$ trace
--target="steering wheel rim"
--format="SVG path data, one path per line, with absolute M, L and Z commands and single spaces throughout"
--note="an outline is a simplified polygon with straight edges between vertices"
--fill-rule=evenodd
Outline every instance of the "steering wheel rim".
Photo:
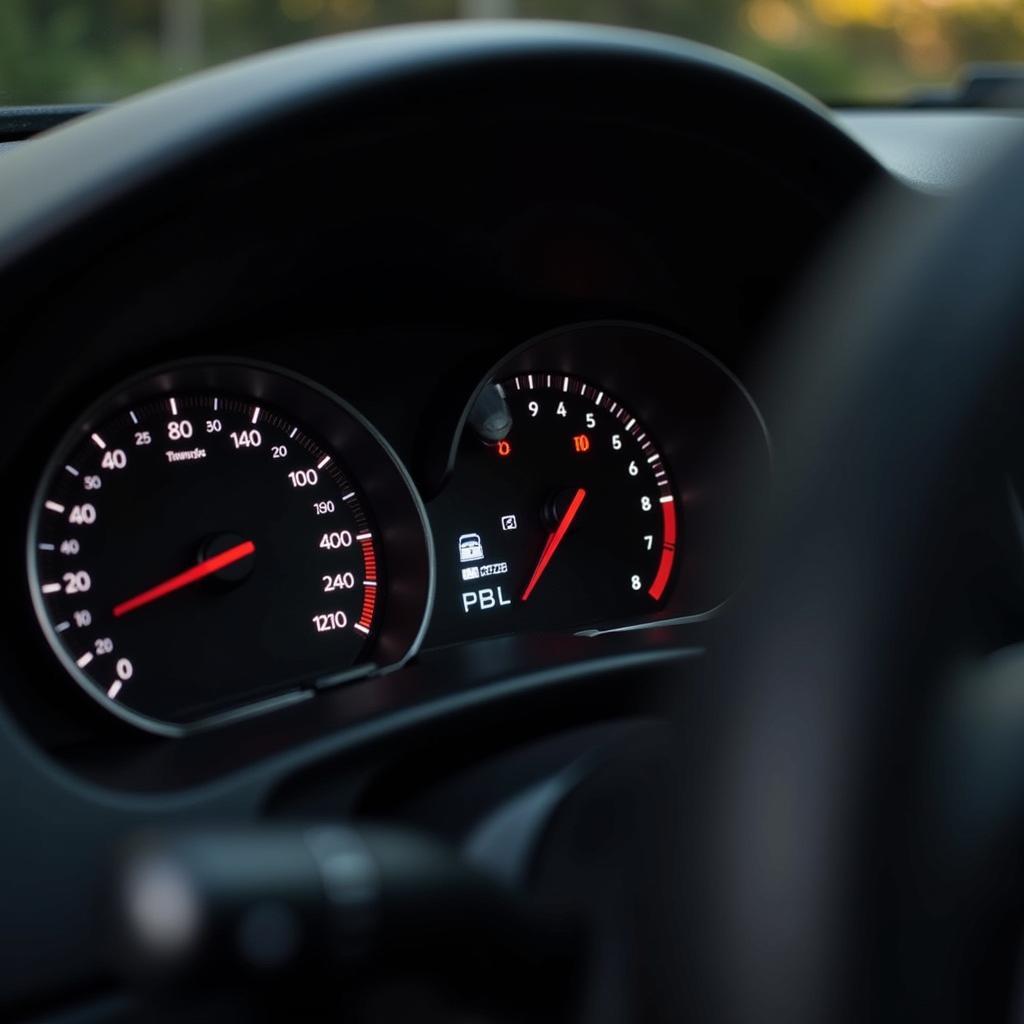
M 954 858 L 926 841 L 949 839 L 942 804 L 926 817 L 904 813 L 915 806 L 927 730 L 915 720 L 921 686 L 895 685 L 910 669 L 931 680 L 954 644 L 954 609 L 931 602 L 928 615 L 915 614 L 917 596 L 937 593 L 956 571 L 942 558 L 964 501 L 965 480 L 950 470 L 970 462 L 975 475 L 999 469 L 999 435 L 985 405 L 998 382 L 1019 379 L 1013 350 L 1024 315 L 1012 272 L 1023 263 L 1024 204 L 1012 201 L 1024 170 L 1023 146 L 966 197 L 941 214 L 903 198 L 882 203 L 819 288 L 817 299 L 794 331 L 793 366 L 775 385 L 779 448 L 779 511 L 762 582 L 733 617 L 733 634 L 743 640 L 721 662 L 718 682 L 684 707 L 685 861 L 675 907 L 687 959 L 673 981 L 689 1008 L 708 1018 L 805 1021 L 927 1014 L 933 1019 L 969 1016 L 968 990 L 979 974 L 956 940 L 977 902 L 917 914 L 932 893 L 989 863 L 989 835 L 1024 806 L 1024 769 L 984 828 L 973 830 L 979 845 Z M 131 151 L 130 159 L 89 168 L 93 188 L 81 189 L 82 168 L 69 158 L 87 145 L 99 161 L 114 150 L 96 146 L 97 121 L 86 121 L 11 157 L 5 180 L 12 193 L 21 185 L 31 201 L 0 216 L 4 268 L 169 170 L 172 160 L 206 150 L 214 129 L 247 128 L 254 96 L 242 88 L 267 65 L 255 61 L 233 75 L 245 102 L 175 151 L 166 137 Z M 379 74 L 431 66 L 452 30 L 409 30 L 396 57 L 389 41 L 332 42 L 317 49 L 318 89 L 296 95 L 280 117 L 355 89 L 357 73 L 390 57 Z M 578 46 L 566 29 L 534 28 L 497 39 L 490 27 L 459 33 L 478 62 L 490 61 L 514 43 L 524 60 Z M 221 75 L 139 102 L 128 115 L 101 115 L 110 133 L 205 97 Z M 825 118 L 773 86 L 768 100 L 818 131 Z M 899 785 L 887 785 L 908 722 L 918 727 Z M 707 54 L 674 44 L 665 59 L 704 67 Z M 921 957 L 906 957 L 902 940 L 932 931 Z M 888 904 L 916 865 L 926 883 Z M 311 74 L 304 52 L 284 56 L 290 75 Z M 736 78 L 737 110 L 751 107 L 750 93 L 731 69 L 714 73 Z M 48 159 L 52 176 L 39 199 L 29 186 Z M 990 939 L 1003 921 L 985 911 L 976 934 Z M 928 513 L 946 510 L 940 530 Z M 631 43 L 645 55 L 652 42 Z
M 1015 149 L 962 198 L 938 210 L 932 201 L 877 197 L 808 297 L 790 332 L 789 362 L 769 385 L 780 444 L 778 500 L 762 573 L 735 616 L 714 684 L 683 707 L 684 887 L 678 894 L 686 963 L 680 999 L 706 1019 L 798 1022 L 879 1019 L 977 1020 L 982 1010 L 1005 1009 L 1011 996 L 1020 890 L 1012 872 L 1024 808 L 1024 766 L 1016 752 L 1024 735 L 1013 663 L 983 677 L 961 671 L 971 632 L 963 622 L 971 565 L 959 537 L 978 481 L 1002 479 L 1017 417 L 1005 415 L 1004 403 L 1020 381 L 1024 298 L 1015 276 L 1024 264 L 1024 144 Z M 998 799 L 976 799 L 984 779 L 999 786 Z

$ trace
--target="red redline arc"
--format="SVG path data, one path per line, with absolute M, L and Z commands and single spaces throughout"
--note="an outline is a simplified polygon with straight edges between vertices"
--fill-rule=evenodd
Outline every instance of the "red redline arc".
M 247 540 L 203 561 L 187 570 L 115 606 L 112 615 L 119 617 L 210 575 L 256 552 L 254 543 Z
M 675 556 L 677 529 L 676 514 L 674 500 L 662 502 L 661 507 L 663 519 L 663 548 L 656 576 L 648 591 L 649 596 L 656 601 L 660 600 L 670 577 Z

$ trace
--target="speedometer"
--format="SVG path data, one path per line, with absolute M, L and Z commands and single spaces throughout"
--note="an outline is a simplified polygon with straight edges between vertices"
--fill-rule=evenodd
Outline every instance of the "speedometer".
M 421 507 L 395 457 L 373 430 L 340 400 L 286 372 L 242 363 L 182 365 L 131 383 L 100 402 L 64 440 L 43 479 L 32 514 L 28 569 L 35 607 L 51 645 L 69 672 L 90 694 L 120 715 L 157 731 L 170 732 L 303 696 L 358 669 L 370 670 L 405 658 L 419 637 L 429 601 L 431 560 Z M 390 582 L 396 561 L 402 565 L 403 583 L 393 601 Z

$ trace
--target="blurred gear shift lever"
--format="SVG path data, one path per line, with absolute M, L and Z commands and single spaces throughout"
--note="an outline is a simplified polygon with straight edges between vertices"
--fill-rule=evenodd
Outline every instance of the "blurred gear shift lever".
M 383 827 L 269 825 L 141 835 L 126 848 L 116 864 L 113 909 L 115 967 L 133 980 L 154 983 L 213 985 L 301 972 L 359 980 L 410 971 L 457 987 L 514 977 L 534 990 L 551 982 L 565 986 L 574 957 L 573 929 L 532 907 L 527 897 L 471 867 L 440 842 L 413 832 Z

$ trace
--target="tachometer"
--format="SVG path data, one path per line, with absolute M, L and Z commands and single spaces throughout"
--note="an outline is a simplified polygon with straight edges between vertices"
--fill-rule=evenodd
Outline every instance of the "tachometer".
M 171 732 L 274 700 L 293 699 L 359 666 L 373 667 L 398 661 L 415 646 L 429 602 L 431 559 L 421 508 L 392 452 L 357 414 L 333 396 L 285 372 L 246 363 L 182 365 L 131 383 L 99 403 L 66 438 L 44 477 L 31 516 L 29 570 L 34 603 L 47 637 L 63 664 L 88 692 L 121 715 L 150 728 Z M 393 603 L 390 584 L 396 561 L 402 564 L 403 582 Z
M 562 373 L 528 372 L 492 385 L 491 404 L 512 422 L 501 440 L 490 443 L 468 430 L 464 436 L 455 479 L 438 502 L 437 521 L 451 525 L 452 534 L 440 537 L 439 567 L 446 602 L 436 618 L 437 637 L 595 624 L 652 614 L 666 598 L 674 578 L 681 532 L 675 493 L 666 463 L 651 432 L 619 399 L 601 387 Z

